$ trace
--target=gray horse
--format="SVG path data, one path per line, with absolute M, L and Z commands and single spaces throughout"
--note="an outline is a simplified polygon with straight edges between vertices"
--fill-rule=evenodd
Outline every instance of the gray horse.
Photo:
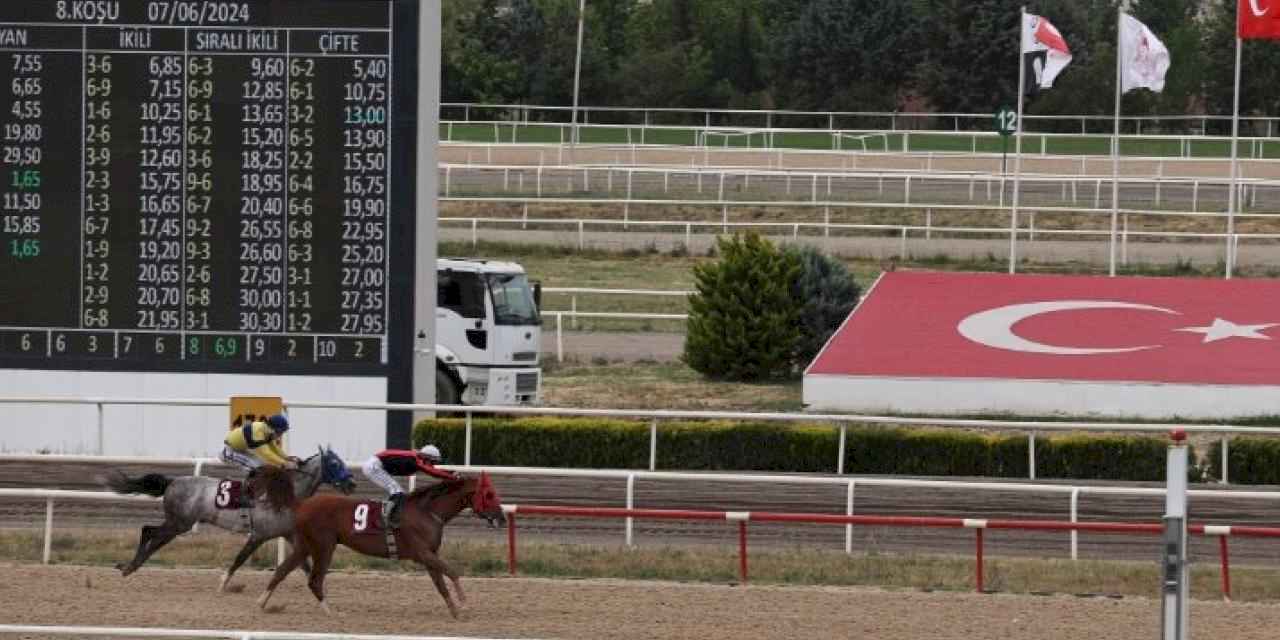
M 163 498 L 165 521 L 159 526 L 147 525 L 142 527 L 140 540 L 134 557 L 130 562 L 117 564 L 124 577 L 136 571 L 153 554 L 179 535 L 188 531 L 198 522 L 208 523 L 230 531 L 249 533 L 249 538 L 221 579 L 219 590 L 226 591 L 231 576 L 266 541 L 292 533 L 294 522 L 290 501 L 295 497 L 300 500 L 312 496 L 321 484 L 331 484 L 347 495 L 354 490 L 355 484 L 346 465 L 337 454 L 326 448 L 320 448 L 319 452 L 303 461 L 292 475 L 293 495 L 284 500 L 270 495 L 265 490 L 256 496 L 250 508 L 238 509 L 229 504 L 229 483 L 223 479 L 200 476 L 184 476 L 172 478 L 159 474 L 147 474 L 133 479 L 119 472 L 108 478 L 99 478 L 100 482 L 117 493 L 128 494 L 140 493 Z

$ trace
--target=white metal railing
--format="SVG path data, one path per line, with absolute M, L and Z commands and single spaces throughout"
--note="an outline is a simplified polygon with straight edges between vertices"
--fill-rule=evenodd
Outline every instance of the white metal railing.
M 577 318 L 623 319 L 630 320 L 687 320 L 687 314 L 646 313 L 632 312 L 580 312 L 576 311 L 540 311 L 542 316 L 551 316 L 555 318 L 556 344 L 556 357 L 558 362 L 564 362 L 564 335 L 563 318 L 567 315 L 573 319 L 576 327 Z
M 757 206 L 848 205 L 877 208 L 908 204 L 917 208 L 964 205 L 990 212 L 1010 209 L 1005 201 L 1015 179 L 1011 175 L 968 170 L 938 171 L 927 157 L 919 170 L 848 170 L 656 167 L 652 166 L 508 165 L 441 165 L 441 199 L 466 202 L 469 196 L 455 194 L 455 181 L 468 180 L 472 190 L 481 192 L 469 198 L 492 199 L 500 178 L 500 192 L 520 194 L 512 203 L 593 203 L 596 197 L 569 195 L 576 191 L 591 193 L 594 187 L 611 194 L 616 190 L 625 194 L 620 200 L 628 204 L 679 205 L 689 203 L 708 205 L 747 203 Z M 1223 217 L 1230 179 L 1210 176 L 1167 176 L 1160 160 L 1152 177 L 1121 176 L 1117 181 L 1126 200 L 1134 200 L 1134 188 L 1150 190 L 1146 200 L 1157 207 L 1181 194 L 1180 201 L 1190 200 L 1190 209 L 1122 208 L 1125 212 L 1153 215 L 1212 214 Z M 1056 207 L 1065 212 L 1109 211 L 1111 175 L 1089 174 L 1085 165 L 1079 174 L 1049 173 L 1025 174 L 1021 179 L 1022 187 L 1050 186 L 1061 192 L 1058 198 L 1030 193 L 1019 204 L 1020 210 Z M 1280 189 L 1280 180 L 1244 177 L 1237 182 L 1243 206 L 1256 206 L 1260 190 Z M 1275 213 L 1238 211 L 1236 217 L 1276 217 Z M 756 196 L 754 200 L 727 198 L 735 189 Z M 760 197 L 784 189 L 788 198 L 772 200 Z M 885 200 L 886 187 L 902 194 L 901 199 Z M 837 198 L 837 187 L 852 191 L 847 198 Z M 1221 194 L 1215 200 L 1203 197 L 1211 188 Z M 857 195 L 874 190 L 875 199 Z M 694 189 L 698 195 L 708 192 L 707 197 L 689 197 Z M 526 185 L 525 174 L 530 174 L 530 184 Z M 672 198 L 673 184 L 679 195 Z
M 991 128 L 995 113 L 866 111 L 807 111 L 780 109 L 717 109 L 666 107 L 639 107 L 577 106 L 577 111 L 583 123 L 590 122 L 592 113 L 626 114 L 639 115 L 638 124 L 647 124 L 655 120 L 653 116 L 670 114 L 691 116 L 709 127 L 713 120 L 722 121 L 731 118 L 752 118 L 770 127 L 789 118 L 825 119 L 833 130 L 838 119 L 867 118 L 885 120 L 892 131 L 898 129 L 900 122 L 928 123 L 944 122 L 953 124 L 952 130 L 959 131 L 966 127 Z M 574 106 L 468 103 L 440 103 L 442 113 L 451 114 L 461 112 L 463 122 L 470 122 L 473 112 L 501 113 L 511 116 L 507 121 L 540 122 L 546 117 L 563 118 L 566 124 Z M 1144 123 L 1185 122 L 1197 125 L 1200 131 L 1207 130 L 1209 122 L 1229 123 L 1232 116 L 1200 115 L 1120 115 L 1120 122 L 1133 124 L 1139 133 Z M 1028 122 L 1078 122 L 1083 133 L 1090 123 L 1105 124 L 1115 122 L 1115 117 L 1108 115 L 1040 115 L 1024 114 L 1023 119 Z M 1268 138 L 1273 135 L 1274 125 L 1280 116 L 1239 116 L 1243 125 L 1266 125 Z
M 586 249 L 587 227 L 597 227 L 606 232 L 626 231 L 633 227 L 652 233 L 674 228 L 671 234 L 681 237 L 686 248 L 691 246 L 694 233 L 715 235 L 741 229 L 753 229 L 790 236 L 794 240 L 800 240 L 802 229 L 814 233 L 802 237 L 827 241 L 834 239 L 832 231 L 891 232 L 897 236 L 898 256 L 909 256 L 909 241 L 913 234 L 919 239 L 929 240 L 937 236 L 1003 236 L 1006 243 L 1011 235 L 1030 242 L 1038 235 L 1045 237 L 1064 237 L 1082 240 L 1114 242 L 1120 250 L 1109 254 L 1108 263 L 1129 264 L 1128 247 L 1131 241 L 1189 239 L 1206 243 L 1213 241 L 1232 244 L 1234 250 L 1227 252 L 1225 259 L 1233 269 L 1240 264 L 1238 248 L 1241 243 L 1280 241 L 1280 233 L 1242 233 L 1134 230 L 1130 228 L 1128 214 L 1122 214 L 1120 227 L 1114 237 L 1107 229 L 1049 229 L 1021 226 L 1016 229 L 1005 227 L 961 227 L 907 224 L 861 224 L 828 222 L 766 222 L 618 220 L 585 219 L 581 218 L 521 219 L 486 217 L 460 217 L 440 216 L 439 223 L 459 223 L 469 226 L 472 246 L 479 246 L 481 224 L 496 227 L 518 224 L 551 228 L 576 227 L 577 249 Z
M 929 145 L 912 145 L 912 139 L 960 138 L 967 141 L 970 153 L 979 153 L 979 139 L 993 143 L 1001 138 L 994 130 L 970 130 L 966 131 L 894 129 L 890 127 L 870 128 L 810 128 L 691 125 L 572 124 L 548 122 L 493 121 L 464 122 L 442 121 L 441 143 L 464 143 L 521 144 L 518 133 L 520 129 L 554 129 L 559 140 L 550 143 L 563 147 L 576 138 L 581 145 L 581 131 L 606 131 L 611 140 L 593 144 L 619 144 L 649 146 L 669 144 L 676 138 L 675 146 L 705 149 L 714 148 L 760 150 L 844 150 L 842 140 L 864 135 L 883 135 L 887 146 L 890 134 L 901 139 L 896 148 L 881 150 L 907 153 L 927 151 L 947 152 Z M 1185 134 L 1121 134 L 1118 138 L 1122 149 L 1139 141 L 1177 143 L 1178 155 L 1162 156 L 1169 158 L 1223 159 L 1227 154 L 1194 156 L 1195 144 L 1223 146 L 1232 139 L 1228 136 L 1212 136 L 1197 132 Z M 1113 133 L 1076 133 L 1023 131 L 1023 154 L 1047 156 L 1070 155 L 1049 152 L 1050 140 L 1099 140 L 1099 148 L 1109 148 Z M 1265 159 L 1267 144 L 1280 142 L 1269 136 L 1261 137 L 1246 135 L 1239 138 L 1240 158 Z M 780 146 L 776 142 L 780 136 L 808 136 L 812 139 L 826 139 L 824 147 L 792 145 Z M 474 136 L 455 137 L 455 125 L 463 126 L 469 131 L 477 127 L 492 128 L 494 135 L 477 141 Z M 744 139 L 745 145 L 728 145 L 731 139 Z M 752 145 L 757 136 L 762 142 L 758 147 Z M 654 138 L 660 133 L 665 135 L 661 142 Z M 504 135 L 503 128 L 510 129 L 510 135 Z M 719 146 L 714 145 L 713 139 L 722 141 Z M 1097 156 L 1106 156 L 1108 152 L 1100 151 Z
M 845 474 L 845 447 L 850 424 L 865 424 L 895 426 L 931 426 L 947 428 L 1027 431 L 1029 478 L 1036 478 L 1035 441 L 1038 431 L 1087 431 L 1149 433 L 1163 433 L 1177 428 L 1192 433 L 1221 434 L 1222 483 L 1228 483 L 1228 434 L 1280 435 L 1280 427 L 1264 427 L 1223 424 L 1200 424 L 1109 422 L 1081 420 L 1047 421 L 971 419 L 935 417 L 909 417 L 854 414 L 778 413 L 736 411 L 707 411 L 628 409 L 602 409 L 475 405 L 470 406 L 428 404 L 320 401 L 284 401 L 286 407 L 321 409 L 465 413 L 464 466 L 471 466 L 473 414 L 584 416 L 649 419 L 650 443 L 649 470 L 656 470 L 658 426 L 662 420 L 729 420 L 775 422 L 791 425 L 798 423 L 808 426 L 826 423 L 839 430 L 839 437 L 834 472 L 841 475 Z M 227 407 L 230 399 L 206 399 L 21 396 L 0 396 L 0 404 L 94 405 L 98 408 L 97 441 L 99 454 L 104 450 L 104 407 L 112 405 Z
M 592 312 L 579 312 L 578 307 L 578 294 L 645 297 L 679 297 L 684 298 L 694 293 L 693 291 L 671 290 L 608 289 L 600 288 L 563 287 L 543 287 L 542 292 L 549 294 L 570 295 L 570 310 L 541 310 L 542 315 L 552 315 L 556 316 L 557 334 L 557 359 L 563 362 L 563 333 L 561 316 L 566 315 L 570 317 L 572 329 L 578 329 L 578 317 L 593 317 L 585 314 Z M 643 312 L 639 314 L 628 314 L 627 319 L 635 318 L 646 320 L 662 319 L 685 320 L 688 315 Z
M 637 480 L 666 480 L 687 483 L 729 482 L 753 484 L 784 484 L 818 486 L 837 486 L 845 488 L 845 515 L 855 515 L 856 487 L 891 487 L 930 490 L 965 490 L 981 492 L 1009 492 L 1067 496 L 1069 503 L 1070 522 L 1078 522 L 1080 495 L 1141 496 L 1161 498 L 1166 489 L 1141 487 L 930 480 L 871 477 L 830 477 L 793 475 L 706 473 L 519 467 L 440 465 L 447 469 L 474 473 L 483 471 L 502 476 L 555 477 L 625 480 L 625 507 L 635 508 L 635 485 Z M 51 558 L 55 501 L 155 502 L 156 498 L 118 495 L 110 492 L 76 491 L 49 489 L 0 489 L 0 499 L 34 498 L 46 500 L 43 562 L 47 564 Z M 161 459 L 155 458 L 0 454 L 0 462 L 30 462 L 79 464 L 195 464 L 199 476 L 199 466 L 211 460 L 202 458 Z M 1193 497 L 1208 499 L 1230 499 L 1280 501 L 1280 491 L 1236 491 L 1195 489 L 1188 492 Z M 634 546 L 634 521 L 626 518 L 624 536 L 626 546 Z M 852 553 L 853 526 L 847 525 L 845 534 L 845 551 Z M 1070 542 L 1072 560 L 1078 560 L 1078 537 L 1073 530 Z M 278 559 L 283 560 L 284 542 L 278 542 Z
M 151 627 L 113 627 L 0 624 L 0 634 L 18 634 L 42 636 L 71 636 L 75 637 L 94 636 L 162 638 L 212 638 L 232 640 L 500 640 L 495 638 L 451 636 L 383 635 L 342 633 L 328 633 L 280 631 L 182 629 Z

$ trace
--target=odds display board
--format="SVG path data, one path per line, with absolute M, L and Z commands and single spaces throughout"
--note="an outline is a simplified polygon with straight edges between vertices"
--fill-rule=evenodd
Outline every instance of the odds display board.
M 803 375 L 803 398 L 808 410 L 945 414 L 1008 412 L 1038 415 L 1053 414 L 1131 416 L 1149 418 L 1225 418 L 1275 414 L 1275 400 L 1280 393 L 1280 281 L 1189 278 L 1109 277 L 919 272 L 884 273 Z
M 407 344 L 412 312 L 392 299 L 393 291 L 412 290 L 412 121 L 416 114 L 416 3 L 404 0 L 134 1 L 25 0 L 0 3 L 0 318 L 0 368 L 282 373 L 312 375 L 390 375 L 393 349 Z

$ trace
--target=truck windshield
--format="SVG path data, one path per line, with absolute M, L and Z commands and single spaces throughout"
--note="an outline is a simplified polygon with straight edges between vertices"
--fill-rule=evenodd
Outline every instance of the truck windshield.
M 493 302 L 495 325 L 540 325 L 540 318 L 534 303 L 531 289 L 525 274 L 489 274 L 488 278 Z

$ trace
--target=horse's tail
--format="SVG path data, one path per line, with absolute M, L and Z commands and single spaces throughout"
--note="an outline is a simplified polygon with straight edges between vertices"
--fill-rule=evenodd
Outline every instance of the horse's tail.
M 134 478 L 128 476 L 122 472 L 117 471 L 109 477 L 99 477 L 99 482 L 117 493 L 126 494 L 144 494 L 156 497 L 162 497 L 173 479 L 164 475 L 153 473 Z

